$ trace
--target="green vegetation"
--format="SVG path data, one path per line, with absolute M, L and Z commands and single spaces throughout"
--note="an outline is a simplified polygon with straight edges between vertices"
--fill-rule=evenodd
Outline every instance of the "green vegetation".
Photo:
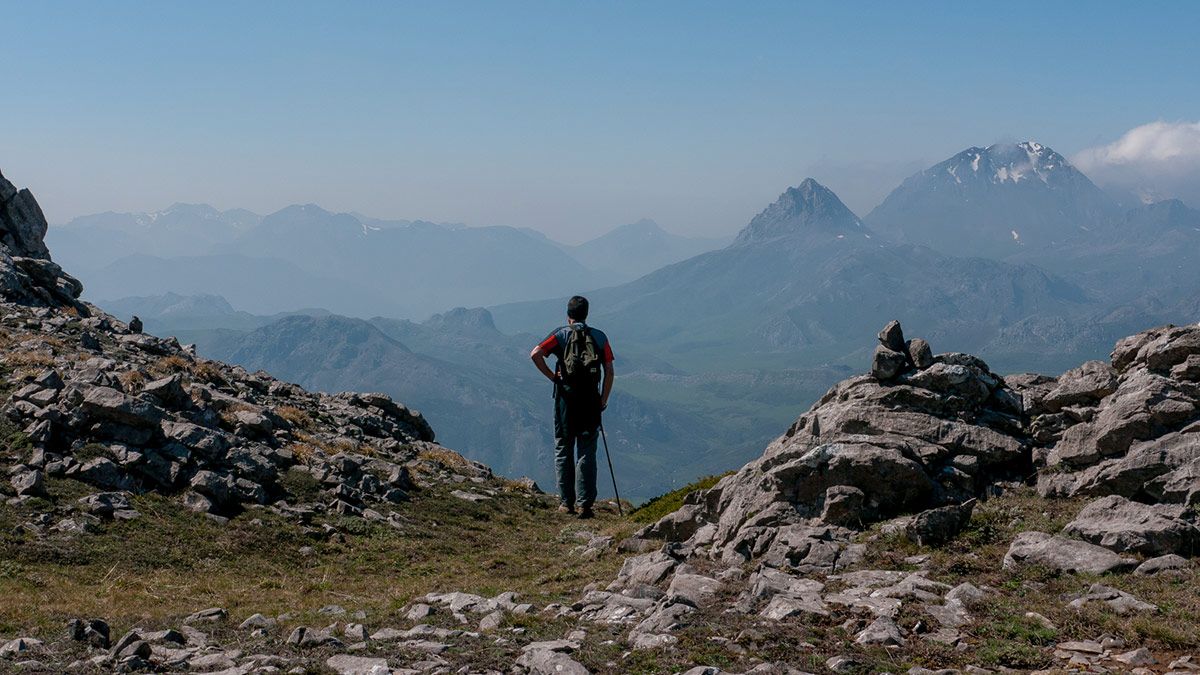
M 645 524 L 652 523 L 677 510 L 682 506 L 687 495 L 699 490 L 711 488 L 722 478 L 733 473 L 728 472 L 724 474 L 704 477 L 686 486 L 659 496 L 652 498 L 630 513 L 630 518 L 635 522 Z
M 265 509 L 250 509 L 224 524 L 187 510 L 175 500 L 151 494 L 134 496 L 132 502 L 142 516 L 132 521 L 102 521 L 95 532 L 75 535 L 22 533 L 20 525 L 36 513 L 28 506 L 0 509 L 0 594 L 7 599 L 0 607 L 0 626 L 21 626 L 27 633 L 57 636 L 64 621 L 76 616 L 103 616 L 120 629 L 142 621 L 160 625 L 208 606 L 225 606 L 232 616 L 289 613 L 299 622 L 314 616 L 317 609 L 330 603 L 367 611 L 379 621 L 392 616 L 412 598 L 428 592 L 458 590 L 489 595 L 512 590 L 539 604 L 574 599 L 580 588 L 596 579 L 614 576 L 621 561 L 614 555 L 587 561 L 573 554 L 579 522 L 554 512 L 551 501 L 532 501 L 521 495 L 500 493 L 481 505 L 463 501 L 438 488 L 415 492 L 412 502 L 396 506 L 400 527 L 365 520 L 318 516 L 310 526 L 299 525 Z M 51 479 L 47 486 L 58 504 L 68 504 L 89 490 L 73 480 Z M 633 526 L 602 511 L 587 529 L 620 538 L 628 535 Z M 327 535 L 324 524 L 337 528 Z

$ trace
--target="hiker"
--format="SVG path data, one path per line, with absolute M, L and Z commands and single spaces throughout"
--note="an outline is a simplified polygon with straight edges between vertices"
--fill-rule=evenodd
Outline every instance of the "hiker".
M 578 497 L 579 519 L 593 518 L 593 504 L 596 497 L 596 450 L 602 410 L 606 409 L 614 380 L 613 355 L 607 336 L 601 331 L 586 325 L 589 307 L 587 299 L 581 296 L 573 296 L 567 304 L 567 325 L 558 328 L 533 349 L 530 356 L 538 370 L 554 384 L 555 417 L 554 424 L 556 452 L 555 464 L 560 500 L 559 512 L 574 514 Z M 550 370 L 545 358 L 552 354 L 557 358 L 556 369 Z

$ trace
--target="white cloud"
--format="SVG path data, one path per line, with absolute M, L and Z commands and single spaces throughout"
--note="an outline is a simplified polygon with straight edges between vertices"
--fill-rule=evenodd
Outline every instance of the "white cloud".
M 1179 197 L 1194 206 L 1200 206 L 1200 122 L 1168 122 L 1158 121 L 1136 127 L 1128 131 L 1113 143 L 1080 151 L 1072 159 L 1075 165 L 1101 185 L 1124 190 L 1149 198 Z

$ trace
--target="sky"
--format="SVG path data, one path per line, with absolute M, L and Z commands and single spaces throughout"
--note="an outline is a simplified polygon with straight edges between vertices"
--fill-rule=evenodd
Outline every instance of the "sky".
M 535 227 L 565 242 L 579 241 L 645 216 L 680 234 L 732 234 L 788 187 L 811 175 L 837 192 L 862 216 L 903 178 L 970 146 L 1033 138 L 1076 160 L 1096 179 L 1171 197 L 1192 190 L 1200 201 L 1200 2 L 979 3 L 437 2 L 0 2 L 6 30 L 0 48 L 6 83 L 0 95 L 0 172 L 34 191 L 52 224 L 97 211 L 155 211 L 180 200 L 268 213 L 296 202 L 380 217 Z

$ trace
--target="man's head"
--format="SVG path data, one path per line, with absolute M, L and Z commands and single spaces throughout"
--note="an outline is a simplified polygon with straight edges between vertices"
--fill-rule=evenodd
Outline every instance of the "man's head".
M 568 301 L 567 308 L 567 315 L 570 320 L 574 322 L 581 323 L 586 321 L 588 315 L 589 307 L 588 300 L 581 296 L 574 296 Z

